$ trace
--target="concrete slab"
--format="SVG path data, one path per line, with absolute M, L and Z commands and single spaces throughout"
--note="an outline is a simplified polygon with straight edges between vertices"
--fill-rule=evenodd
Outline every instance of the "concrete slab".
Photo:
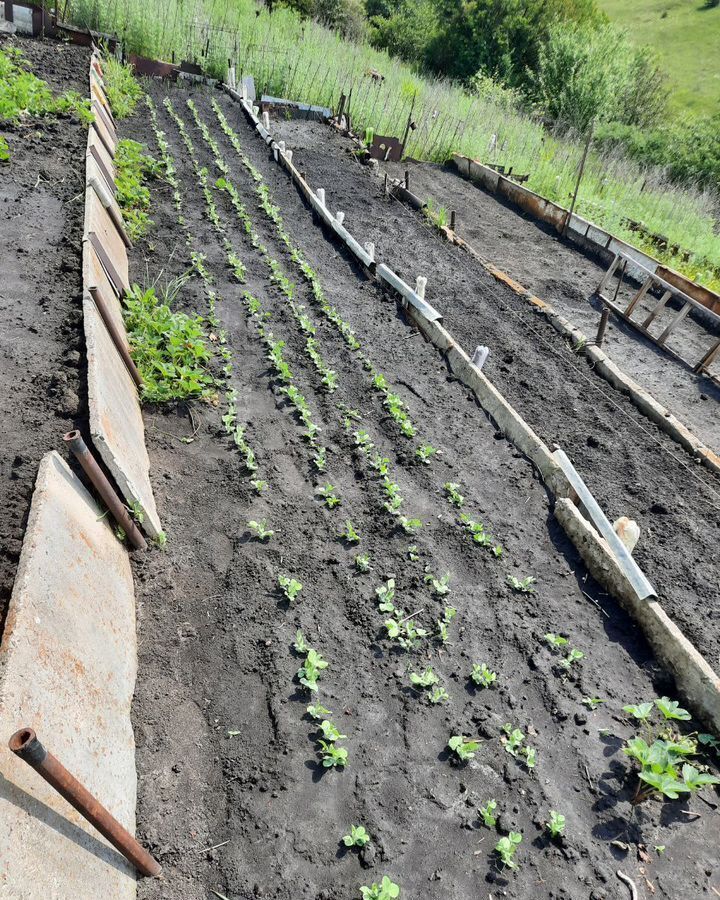
M 133 834 L 135 826 L 136 780 L 130 710 L 136 674 L 135 613 L 133 583 L 127 550 L 119 543 L 88 492 L 55 451 L 41 460 L 0 655 L 0 898 L 42 900 L 95 900 L 100 895 L 126 900 L 136 897 L 136 878 L 130 866 L 83 818 L 27 765 L 7 750 L 7 738 L 21 726 L 32 726 L 46 746 Z
M 139 503 L 144 513 L 143 530 L 154 539 L 162 530 L 149 477 L 149 460 L 144 439 L 144 426 L 136 387 L 123 362 L 86 288 L 83 295 L 83 310 L 88 372 L 88 398 L 90 418 L 90 431 L 94 447 L 113 476 L 128 505 Z

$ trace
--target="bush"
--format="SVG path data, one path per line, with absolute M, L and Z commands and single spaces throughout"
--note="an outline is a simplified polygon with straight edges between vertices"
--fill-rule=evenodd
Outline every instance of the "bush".
M 655 123 L 664 110 L 663 79 L 648 50 L 631 47 L 626 33 L 610 25 L 599 27 L 562 23 L 551 27 L 547 43 L 540 50 L 537 69 L 531 79 L 532 95 L 546 113 L 555 119 L 585 132 L 592 120 L 597 122 L 618 121 L 624 124 L 642 126 Z

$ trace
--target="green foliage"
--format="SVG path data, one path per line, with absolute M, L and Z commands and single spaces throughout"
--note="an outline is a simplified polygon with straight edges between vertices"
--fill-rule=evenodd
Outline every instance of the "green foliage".
M 443 486 L 448 500 L 451 504 L 457 507 L 462 507 L 464 500 L 464 496 L 459 491 L 460 485 L 452 482 L 446 482 Z
M 430 445 L 422 445 L 416 449 L 415 456 L 422 463 L 428 465 L 431 458 L 433 456 L 438 452 L 437 449 Z
M 351 544 L 359 543 L 360 537 L 355 528 L 352 521 L 348 519 L 345 524 L 345 529 L 339 535 L 340 538 Z
M 328 508 L 332 509 L 336 506 L 341 504 L 341 499 L 337 496 L 335 487 L 328 482 L 325 486 L 318 489 L 318 494 L 322 496 Z
M 510 831 L 509 835 L 499 839 L 494 848 L 499 856 L 503 866 L 513 869 L 518 868 L 518 864 L 514 859 L 515 854 L 518 847 L 522 841 L 522 834 L 514 831 Z
M 470 676 L 471 681 L 478 687 L 484 688 L 488 688 L 493 686 L 497 679 L 497 673 L 493 672 L 485 663 L 480 664 L 473 664 L 472 670 Z
M 345 847 L 364 847 L 370 840 L 370 836 L 363 825 L 350 825 L 350 833 L 343 836 L 342 841 Z
M 569 642 L 568 638 L 552 633 L 546 633 L 544 636 L 544 640 L 554 649 L 558 649 L 568 644 Z
M 331 711 L 320 704 L 315 704 L 307 706 L 306 712 L 315 720 L 324 720 L 332 715 Z
M 283 575 L 278 575 L 278 584 L 289 603 L 292 604 L 299 594 L 303 586 L 299 581 L 291 577 Z
M 247 524 L 249 528 L 260 541 L 265 541 L 270 539 L 274 535 L 274 531 L 268 528 L 266 520 L 262 520 L 259 522 L 251 519 Z
M 503 727 L 504 734 L 501 738 L 505 751 L 520 761 L 524 762 L 528 769 L 533 769 L 536 764 L 537 754 L 535 749 L 525 744 L 525 735 L 519 728 L 513 727 L 510 723 L 506 723 Z
M 211 355 L 203 330 L 204 319 L 198 315 L 193 317 L 180 312 L 173 312 L 170 305 L 187 279 L 185 274 L 169 284 L 158 298 L 154 286 L 144 289 L 134 284 L 124 298 L 123 316 L 132 350 L 132 355 L 143 379 L 142 398 L 151 402 L 165 402 L 173 400 L 208 397 L 212 394 L 215 383 L 207 368 Z
M 4 49 L 0 49 L 0 122 L 18 123 L 26 118 L 72 114 L 88 125 L 92 118 L 88 101 L 83 99 L 75 92 L 67 92 L 61 95 L 54 94 L 48 84 L 30 72 L 20 50 L 9 45 Z M 9 144 L 6 138 L 0 136 L 0 161 L 8 160 L 10 156 Z
M 345 748 L 337 747 L 335 743 L 322 740 L 319 741 L 322 764 L 323 768 L 344 768 L 347 763 L 348 757 L 348 752 Z
M 400 896 L 400 889 L 399 885 L 395 883 L 385 874 L 380 883 L 374 883 L 370 886 L 364 886 L 360 888 L 362 900 L 394 900 Z
M 312 692 L 318 692 L 318 680 L 323 670 L 327 668 L 329 664 L 316 650 L 306 645 L 305 654 L 305 660 L 302 666 L 297 670 L 297 677 L 300 683 Z
M 566 824 L 566 817 L 554 810 L 550 810 L 549 815 L 549 819 L 546 825 L 549 832 L 552 838 L 556 838 L 562 835 L 564 832 Z
M 141 86 L 136 80 L 131 66 L 120 62 L 112 56 L 107 56 L 103 62 L 105 92 L 113 112 L 114 117 L 119 120 L 128 117 L 134 112 L 138 102 L 141 98 L 143 93 Z
M 599 698 L 593 697 L 584 697 L 580 700 L 586 707 L 592 711 L 598 710 L 599 706 L 607 701 Z
M 520 593 L 535 593 L 535 589 L 533 585 L 537 582 L 534 576 L 530 576 L 520 579 L 514 576 L 508 575 L 507 578 L 508 583 L 513 590 Z
M 371 568 L 370 563 L 370 556 L 367 554 L 357 554 L 354 561 L 356 569 L 360 572 L 365 574 L 369 572 Z
M 431 667 L 427 667 L 422 673 L 410 672 L 410 681 L 413 686 L 421 688 L 430 688 L 438 683 L 438 677 Z
M 461 735 L 453 735 L 449 740 L 447 746 L 461 762 L 467 762 L 473 758 L 480 747 L 480 742 L 468 739 Z
M 146 233 L 152 222 L 148 214 L 150 203 L 150 192 L 146 184 L 148 177 L 158 177 L 161 165 L 151 156 L 143 153 L 143 145 L 133 140 L 123 139 L 118 142 L 115 158 L 116 173 L 115 180 L 117 200 L 123 214 L 129 236 L 133 239 L 137 239 Z
M 494 828 L 497 820 L 495 814 L 498 805 L 496 799 L 489 799 L 484 806 L 480 807 L 479 811 L 485 825 L 489 828 Z

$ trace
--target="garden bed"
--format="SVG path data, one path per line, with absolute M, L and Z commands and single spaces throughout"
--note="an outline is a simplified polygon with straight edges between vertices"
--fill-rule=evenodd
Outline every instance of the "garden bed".
M 4 388 L 0 402 L 4 438 L 0 455 L 0 477 L 5 489 L 0 513 L 0 624 L 12 590 L 39 460 L 50 449 L 60 447 L 62 433 L 87 423 L 87 405 L 82 320 L 81 247 L 84 204 L 86 127 L 70 116 L 25 119 L 20 125 L 0 124 L 0 133 L 8 139 L 11 157 L 0 165 L 0 243 L 2 247 L 2 282 L 0 286 L 0 332 L 4 336 L 0 368 Z M 55 42 L 1 36 L 0 49 L 19 48 L 32 71 L 56 92 L 74 90 L 86 96 L 89 50 Z
M 164 879 L 140 884 L 141 898 L 207 896 L 348 899 L 386 874 L 401 886 L 401 897 L 618 897 L 628 890 L 616 877 L 618 866 L 644 890 L 646 876 L 656 896 L 700 894 L 718 885 L 715 796 L 700 818 L 686 813 L 700 802 L 630 805 L 638 781 L 620 745 L 636 731 L 621 706 L 671 692 L 634 624 L 593 582 L 552 517 L 547 493 L 529 463 L 499 434 L 432 348 L 405 322 L 397 307 L 323 235 L 236 106 L 219 93 L 153 83 L 154 128 L 163 131 L 177 172 L 175 193 L 166 183 L 153 186 L 153 229 L 130 258 L 133 279 L 174 276 L 190 266 L 192 249 L 205 255 L 176 301 L 181 309 L 210 313 L 215 345 L 228 347 L 230 400 L 147 410 L 147 431 L 156 497 L 169 537 L 166 552 L 149 554 L 138 566 L 140 668 L 134 715 L 139 777 L 138 829 L 164 865 Z M 588 450 L 586 387 L 528 331 L 522 338 L 494 321 L 492 375 L 544 437 L 558 438 L 590 482 L 598 458 L 624 456 L 658 499 L 680 488 L 680 466 L 658 465 L 655 440 L 647 442 L 604 400 L 591 427 L 600 449 Z M 373 239 L 409 279 L 425 272 L 450 328 L 469 350 L 480 340 L 467 318 L 496 295 L 484 272 L 474 271 L 453 291 L 453 268 L 421 226 L 387 209 L 366 177 L 329 156 L 321 174 L 299 161 L 359 239 Z M 305 711 L 313 700 L 331 709 L 349 759 L 345 768 L 322 767 L 317 723 Z M 297 629 L 328 662 L 314 696 L 295 677 L 307 654 L 294 648 Z M 641 564 L 655 560 L 657 585 L 683 577 L 647 528 Z M 493 846 L 508 830 L 522 832 L 517 874 L 500 866 Z M 145 108 L 119 130 L 160 155 Z M 476 757 L 466 765 L 453 763 L 447 740 L 458 734 L 481 739 Z M 435 704 L 409 678 L 431 666 L 450 698 Z M 685 500 L 696 555 L 710 514 L 693 495 Z M 504 751 L 505 724 L 522 729 L 538 760 Z M 373 839 L 363 851 L 345 849 L 341 840 L 353 824 L 363 824 Z M 404 499 L 398 513 L 423 522 L 411 535 L 384 506 L 395 496 L 389 481 Z M 379 609 L 377 591 L 393 577 L 402 614 Z M 613 480 L 602 498 L 610 513 L 633 513 Z M 476 688 L 469 679 L 474 664 L 484 663 L 498 674 L 494 687 Z M 711 603 L 710 556 L 698 565 L 698 602 Z M 429 633 L 407 651 L 383 623 L 394 617 L 405 640 L 414 640 L 409 622 Z M 552 809 L 567 816 L 565 837 L 553 842 L 544 827 Z M 295 577 L 304 587 L 291 605 L 278 587 L 279 575 Z M 478 808 L 496 798 L 499 829 L 484 827 Z M 473 541 L 462 512 L 492 535 L 487 547 Z M 537 592 L 513 591 L 508 580 L 535 576 Z M 264 541 L 252 536 L 249 521 L 263 522 L 275 533 Z M 357 546 L 339 538 L 349 519 L 360 537 Z M 553 649 L 545 634 L 567 635 L 567 649 Z M 329 482 L 342 503 L 332 507 L 320 492 Z M 421 446 L 435 449 L 426 466 L 416 455 Z M 585 657 L 561 666 L 571 647 Z M 449 502 L 454 489 L 465 497 L 460 508 Z M 590 711 L 582 698 L 607 700 Z M 227 119 L 223 134 L 213 100 Z M 438 625 L 449 615 L 447 642 Z M 369 555 L 368 573 L 354 560 Z M 653 461 L 662 481 L 649 480 Z

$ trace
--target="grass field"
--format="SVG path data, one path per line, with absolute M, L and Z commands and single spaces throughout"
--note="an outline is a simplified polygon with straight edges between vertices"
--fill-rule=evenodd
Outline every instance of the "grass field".
M 70 0 L 68 12 L 78 24 L 115 33 L 123 37 L 128 51 L 165 59 L 198 59 L 211 74 L 223 78 L 229 57 L 234 59 L 239 73 L 253 74 L 259 91 L 337 108 L 341 92 L 351 95 L 350 111 L 356 132 L 372 126 L 378 134 L 402 135 L 411 112 L 416 128 L 410 133 L 405 153 L 418 159 L 444 162 L 454 150 L 485 162 L 504 164 L 531 176 L 527 186 L 546 197 L 569 206 L 584 140 L 552 135 L 529 115 L 502 108 L 489 99 L 469 96 L 460 87 L 444 79 L 418 76 L 410 67 L 367 45 L 348 43 L 337 34 L 312 22 L 302 21 L 291 9 L 279 8 L 271 16 L 250 0 L 190 0 L 182 5 L 170 0 Z M 671 184 L 662 171 L 645 171 L 621 155 L 590 153 L 576 211 L 636 245 L 640 236 L 629 227 L 629 219 L 642 223 L 648 233 L 663 235 L 682 252 L 661 252 L 650 242 L 644 249 L 712 289 L 720 289 L 720 236 L 716 233 L 717 196 Z M 377 82 L 366 75 L 371 68 L 383 73 L 385 81 Z
M 703 0 L 600 0 L 600 6 L 614 22 L 627 28 L 636 43 L 650 45 L 659 53 L 662 66 L 669 76 L 670 106 L 674 113 L 711 114 L 720 110 L 720 6 L 705 9 Z

